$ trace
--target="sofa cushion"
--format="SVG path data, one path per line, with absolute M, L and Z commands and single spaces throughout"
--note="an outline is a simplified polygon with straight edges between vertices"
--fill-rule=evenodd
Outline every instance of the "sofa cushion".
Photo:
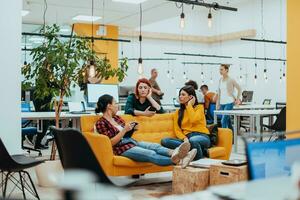
M 148 162 L 136 162 L 130 159 L 123 156 L 113 156 L 113 164 L 117 166 L 130 167 L 142 167 L 149 166 L 154 165 Z
M 223 147 L 213 147 L 209 149 L 209 157 L 212 158 L 216 158 L 225 157 L 226 155 L 226 149 Z

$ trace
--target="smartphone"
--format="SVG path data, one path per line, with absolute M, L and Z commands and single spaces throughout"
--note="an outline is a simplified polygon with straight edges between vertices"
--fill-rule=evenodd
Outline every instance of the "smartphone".
M 235 160 L 230 160 L 222 162 L 222 164 L 227 165 L 233 166 L 237 166 L 246 165 L 247 163 L 248 162 L 244 160 L 234 159 Z
M 133 122 L 131 124 L 133 127 L 134 130 L 135 128 L 138 124 L 137 122 Z
M 152 105 L 149 109 L 149 111 L 157 112 L 155 111 L 157 111 Z

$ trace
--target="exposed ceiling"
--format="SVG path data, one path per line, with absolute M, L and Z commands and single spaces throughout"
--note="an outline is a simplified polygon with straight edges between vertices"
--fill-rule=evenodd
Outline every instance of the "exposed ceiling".
M 104 10 L 103 7 L 103 0 L 94 0 L 94 15 L 104 17 L 96 23 L 118 25 L 116 26 L 133 28 L 138 26 L 139 22 L 139 4 L 133 4 L 114 2 L 111 0 L 104 0 Z M 92 0 L 46 0 L 47 4 L 46 23 L 56 23 L 62 25 L 75 23 L 71 19 L 78 14 L 91 15 L 92 13 Z M 180 11 L 176 6 L 174 2 L 170 2 L 166 0 L 148 0 L 142 4 L 143 10 L 143 24 L 149 24 L 160 20 L 178 16 Z M 43 14 L 45 6 L 45 0 L 23 0 L 23 10 L 29 10 L 30 12 L 27 16 L 23 17 L 23 23 L 30 24 L 43 24 Z M 222 5 L 233 6 L 237 6 L 242 3 L 250 0 L 205 0 L 209 3 L 216 2 Z M 186 6 L 185 12 L 192 12 L 191 6 Z M 201 7 L 196 9 L 200 11 L 205 9 Z

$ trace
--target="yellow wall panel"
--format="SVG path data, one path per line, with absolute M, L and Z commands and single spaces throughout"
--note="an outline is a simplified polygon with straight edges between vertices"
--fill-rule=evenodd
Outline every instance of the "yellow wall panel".
M 300 130 L 300 61 L 299 57 L 300 49 L 300 11 L 299 13 L 300 1 L 298 0 L 288 0 L 287 3 L 287 58 L 288 62 L 287 73 L 287 130 L 291 131 L 292 130 Z
M 94 49 L 97 53 L 99 57 L 104 57 L 106 54 L 106 56 L 110 61 L 110 63 L 113 68 L 117 68 L 118 66 L 118 42 L 101 40 L 95 40 L 94 43 Z M 76 23 L 78 24 L 74 24 L 74 31 L 77 35 L 82 36 L 92 36 L 92 24 L 86 24 Z M 106 36 L 103 38 L 109 38 L 118 39 L 119 35 L 118 27 L 116 26 L 106 25 Z M 103 83 L 118 83 L 117 77 L 116 79 L 115 77 L 108 80 L 104 80 Z M 98 37 L 100 36 L 96 36 L 96 33 L 99 28 L 99 25 L 93 25 L 93 33 L 94 37 Z

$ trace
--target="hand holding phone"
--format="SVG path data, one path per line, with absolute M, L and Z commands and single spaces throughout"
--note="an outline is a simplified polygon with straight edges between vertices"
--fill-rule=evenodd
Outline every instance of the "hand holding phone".
M 188 104 L 192 105 L 193 107 L 195 103 L 195 97 L 193 96 L 191 96 L 189 102 L 188 100 Z

